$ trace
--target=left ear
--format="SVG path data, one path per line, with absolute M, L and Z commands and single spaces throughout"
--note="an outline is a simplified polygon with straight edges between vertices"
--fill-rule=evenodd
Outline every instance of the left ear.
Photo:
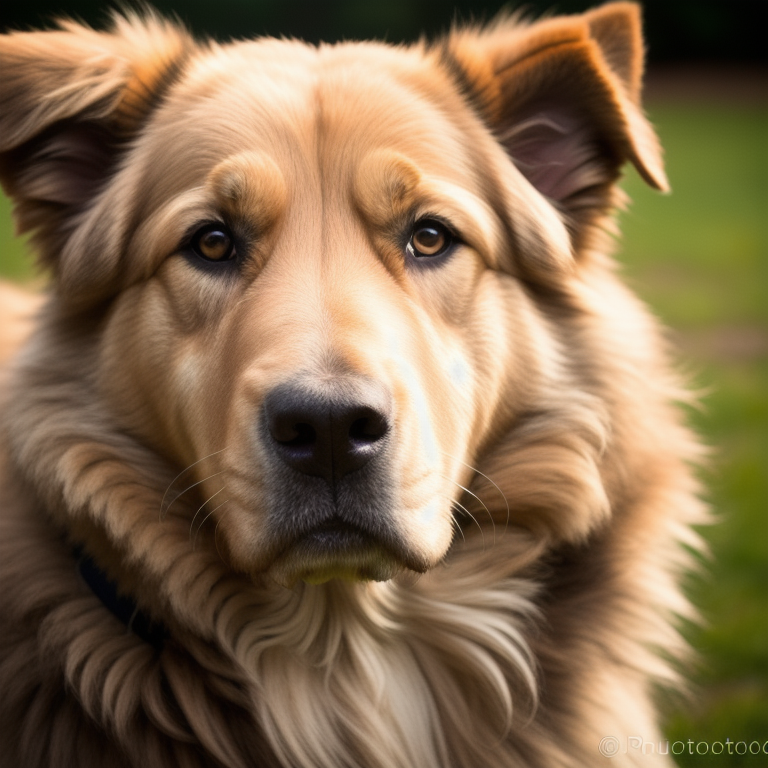
M 631 161 L 648 184 L 663 191 L 667 188 L 659 142 L 640 105 L 643 51 L 639 5 L 617 1 L 580 16 L 562 17 L 527 25 L 502 21 L 483 31 L 463 30 L 453 32 L 446 44 L 446 53 L 462 71 L 462 75 L 480 112 L 522 174 L 566 215 L 578 251 L 580 230 L 613 205 L 612 187 L 624 162 Z
M 115 232 L 114 220 L 120 215 L 127 217 L 127 206 L 107 208 L 108 218 L 97 206 L 124 156 L 196 48 L 184 30 L 163 21 L 148 11 L 144 17 L 115 15 L 111 31 L 99 32 L 71 22 L 61 22 L 59 30 L 40 32 L 17 32 L 0 36 L 0 184 L 13 201 L 18 233 L 31 231 L 41 262 L 52 268 L 60 294 L 72 303 L 88 304 L 102 299 L 107 291 L 115 290 L 121 262 L 119 250 L 104 236 L 94 237 L 93 232 Z

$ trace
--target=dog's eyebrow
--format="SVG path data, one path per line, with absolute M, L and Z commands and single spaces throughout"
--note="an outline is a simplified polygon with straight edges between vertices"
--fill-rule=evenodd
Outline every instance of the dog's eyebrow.
M 498 218 L 493 210 L 482 197 L 469 191 L 463 187 L 442 179 L 432 179 L 426 177 L 419 190 L 418 208 L 424 208 L 425 215 L 431 212 L 443 215 L 461 230 L 461 234 L 468 243 L 492 259 L 502 247 L 502 232 L 499 226 Z
M 423 171 L 417 162 L 399 153 L 378 151 L 368 155 L 360 164 L 354 186 L 357 203 L 364 218 L 373 226 L 390 232 L 401 229 L 403 222 L 432 215 L 444 219 L 455 228 L 464 241 L 491 260 L 503 247 L 504 232 L 495 211 L 480 193 L 431 172 Z
M 257 226 L 264 227 L 271 225 L 281 214 L 286 202 L 287 191 L 285 178 L 278 165 L 269 154 L 257 151 L 246 151 L 227 158 L 211 170 L 205 184 L 217 198 L 221 204 L 237 213 L 238 209 L 247 208 L 250 216 L 258 216 Z

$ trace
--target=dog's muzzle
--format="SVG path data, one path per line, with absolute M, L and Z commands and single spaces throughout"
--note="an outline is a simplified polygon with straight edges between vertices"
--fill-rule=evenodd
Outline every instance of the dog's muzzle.
M 280 547 L 274 571 L 279 580 L 289 584 L 299 579 L 316 582 L 336 578 L 385 580 L 404 567 L 411 567 L 407 550 L 392 519 L 392 470 L 390 452 L 394 431 L 394 409 L 392 396 L 383 384 L 360 376 L 342 375 L 323 377 L 303 377 L 276 386 L 264 397 L 261 437 L 277 468 L 272 490 L 275 501 L 270 523 Z

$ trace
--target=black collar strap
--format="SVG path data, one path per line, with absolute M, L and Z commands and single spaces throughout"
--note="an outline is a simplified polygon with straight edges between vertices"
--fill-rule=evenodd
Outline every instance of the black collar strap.
M 154 621 L 145 613 L 140 611 L 136 603 L 129 597 L 118 593 L 117 584 L 113 581 L 109 580 L 105 573 L 99 568 L 90 556 L 84 553 L 80 547 L 75 549 L 78 570 L 83 579 L 93 592 L 112 613 L 118 619 L 131 631 L 160 651 L 168 635 L 167 630 L 163 624 Z

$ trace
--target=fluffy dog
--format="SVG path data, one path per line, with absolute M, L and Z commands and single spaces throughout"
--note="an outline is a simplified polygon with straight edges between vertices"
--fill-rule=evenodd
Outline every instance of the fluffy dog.
M 597 766 L 603 737 L 658 739 L 653 688 L 675 678 L 669 661 L 683 653 L 674 617 L 688 610 L 677 585 L 699 508 L 689 464 L 698 452 L 674 405 L 682 397 L 653 319 L 618 279 L 610 255 L 620 167 L 630 161 L 653 188 L 667 187 L 658 142 L 640 107 L 642 44 L 637 6 L 615 2 L 587 14 L 529 23 L 513 17 L 407 47 L 351 43 L 315 47 L 291 40 L 202 44 L 153 15 L 117 18 L 107 33 L 64 22 L 57 31 L 9 34 L 0 42 L 0 178 L 53 283 L 49 296 L 3 378 L 0 564 L 0 758 L 4 766 L 350 768 L 471 768 Z M 653 764 L 653 756 L 621 749 L 609 765 Z M 2 331 L 18 339 L 27 333 L 18 307 Z

